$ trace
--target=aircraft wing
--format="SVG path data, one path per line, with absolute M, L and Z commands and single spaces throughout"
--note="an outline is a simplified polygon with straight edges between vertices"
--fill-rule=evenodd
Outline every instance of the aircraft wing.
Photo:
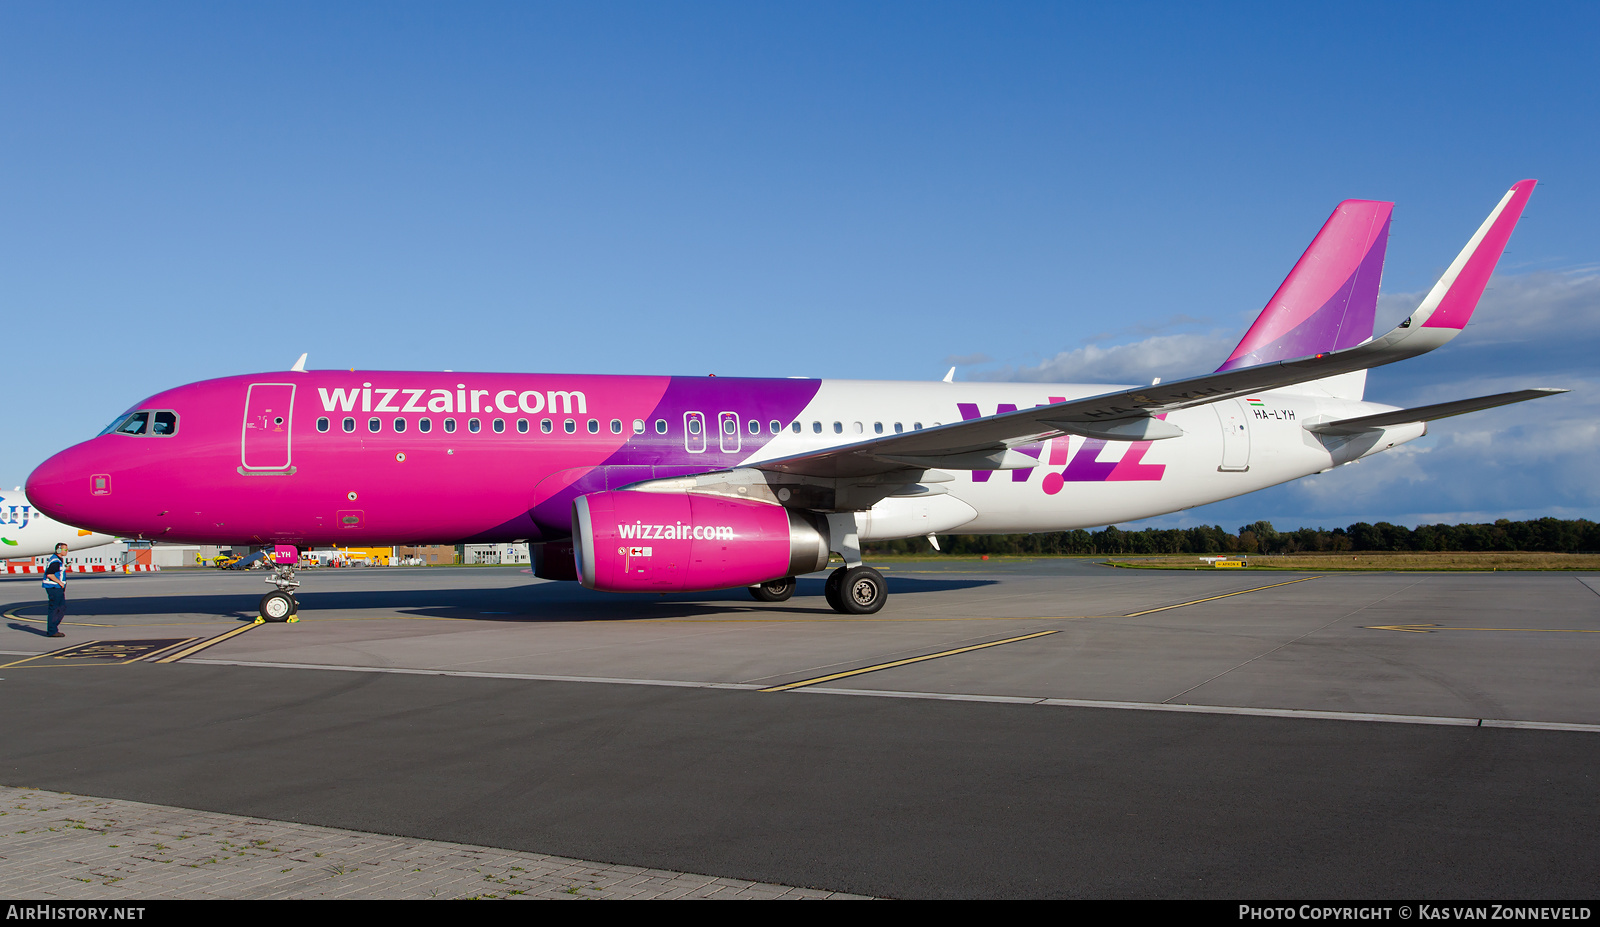
M 1523 180 L 1509 190 L 1413 314 L 1394 329 L 1359 346 L 1288 361 L 1271 362 L 992 416 L 749 464 L 760 470 L 826 478 L 866 477 L 905 469 L 1014 469 L 1039 465 L 1036 459 L 1013 448 L 1067 432 L 1114 440 L 1151 440 L 1178 436 L 1182 431 L 1156 417 L 1165 413 L 1392 363 L 1432 351 L 1454 338 L 1466 326 L 1535 185 L 1534 180 Z

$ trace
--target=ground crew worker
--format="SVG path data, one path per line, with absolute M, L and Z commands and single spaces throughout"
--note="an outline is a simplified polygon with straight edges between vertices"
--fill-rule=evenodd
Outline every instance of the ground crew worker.
M 65 612 L 65 575 L 66 571 L 65 558 L 68 552 L 68 545 L 60 542 L 55 549 L 55 554 L 48 560 L 42 585 L 47 594 L 48 602 L 47 637 L 62 638 L 66 635 L 59 630 Z

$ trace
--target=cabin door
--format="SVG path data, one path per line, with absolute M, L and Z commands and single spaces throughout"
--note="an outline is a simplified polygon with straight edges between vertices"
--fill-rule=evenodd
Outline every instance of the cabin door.
M 248 471 L 281 471 L 291 468 L 291 427 L 295 388 L 295 384 L 257 383 L 249 385 L 242 432 L 242 469 Z
M 1223 455 L 1218 470 L 1226 472 L 1243 472 L 1249 469 L 1251 442 L 1247 413 L 1237 399 L 1228 399 L 1211 404 L 1220 421 L 1223 438 Z

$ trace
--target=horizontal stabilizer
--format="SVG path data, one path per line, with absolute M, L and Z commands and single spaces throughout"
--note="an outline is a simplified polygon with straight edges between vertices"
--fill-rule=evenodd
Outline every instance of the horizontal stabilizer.
M 1455 401 L 1317 424 L 1306 425 L 1307 430 L 1318 434 L 1342 436 L 1358 434 L 1396 425 L 1430 421 L 1500 406 L 1565 393 L 1569 390 L 1550 388 L 1536 388 Z

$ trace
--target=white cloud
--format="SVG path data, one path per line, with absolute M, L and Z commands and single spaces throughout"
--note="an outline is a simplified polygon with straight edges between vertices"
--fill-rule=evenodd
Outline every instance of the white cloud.
M 1157 335 L 1133 343 L 1103 347 L 1098 344 L 1088 344 L 1076 349 L 1062 352 L 1038 364 L 1029 366 L 1010 365 L 976 374 L 973 379 L 1001 381 L 1143 383 L 1156 376 L 1172 379 L 1212 370 L 1221 364 L 1237 340 L 1214 332 Z
M 1493 278 L 1467 328 L 1475 340 L 1489 339 L 1498 342 L 1522 342 L 1553 338 L 1594 340 L 1600 338 L 1600 275 L 1592 266 L 1566 271 L 1542 271 L 1513 276 L 1498 275 Z M 1394 324 L 1414 310 L 1427 294 L 1423 292 L 1380 295 L 1378 313 L 1379 325 Z
M 1369 400 L 1412 406 L 1541 386 L 1569 387 L 1571 393 L 1434 422 L 1428 437 L 1357 463 L 1262 492 L 1141 523 L 1165 527 L 1220 523 L 1229 529 L 1263 518 L 1283 527 L 1344 525 L 1357 521 L 1387 521 L 1404 524 L 1538 518 L 1600 518 L 1600 482 L 1594 475 L 1600 451 L 1600 381 L 1592 359 L 1600 349 L 1600 274 L 1590 268 L 1496 277 L 1461 339 L 1431 356 L 1377 370 Z M 1145 383 L 1154 375 L 1169 379 L 1215 369 L 1240 335 L 1214 331 L 1208 333 L 1162 334 L 1121 345 L 1088 344 L 1031 366 L 1009 366 L 989 372 L 983 379 L 1041 381 Z M 1424 293 L 1383 296 L 1378 324 L 1386 329 L 1417 307 Z
M 1081 347 L 1063 351 L 1036 364 L 1010 364 L 971 375 L 973 379 L 997 381 L 1145 383 L 1158 376 L 1169 379 L 1200 374 L 1217 368 L 1242 336 L 1245 330 L 1166 333 L 1172 328 L 1208 322 L 1180 314 L 1157 323 L 1136 323 L 1118 330 L 1089 336 Z M 1567 354 L 1590 342 L 1600 349 L 1600 275 L 1592 266 L 1570 271 L 1546 271 L 1494 278 L 1458 347 L 1492 351 L 1496 345 L 1519 344 Z M 1426 294 L 1421 292 L 1381 295 L 1378 312 L 1379 326 L 1386 329 L 1416 309 Z M 1426 390 L 1454 398 L 1475 393 L 1454 391 L 1455 383 L 1434 382 Z M 984 363 L 989 359 L 980 355 L 970 358 L 949 358 L 948 363 Z M 1140 340 L 1107 346 L 1103 343 L 1131 335 L 1145 335 Z M 1502 389 L 1515 389 L 1530 385 L 1525 378 Z

